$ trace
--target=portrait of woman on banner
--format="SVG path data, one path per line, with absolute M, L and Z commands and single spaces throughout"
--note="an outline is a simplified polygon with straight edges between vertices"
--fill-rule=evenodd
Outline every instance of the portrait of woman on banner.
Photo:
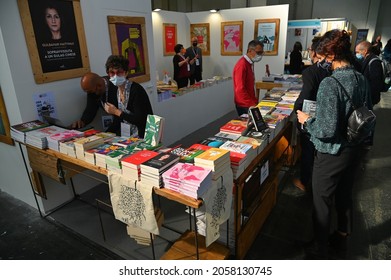
M 43 73 L 75 69 L 83 67 L 82 62 L 80 48 L 78 38 L 73 6 L 71 1 L 40 1 L 28 0 L 29 7 L 40 60 Z

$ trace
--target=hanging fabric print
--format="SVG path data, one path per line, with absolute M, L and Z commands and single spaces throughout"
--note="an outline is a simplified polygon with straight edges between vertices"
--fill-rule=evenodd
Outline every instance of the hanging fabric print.
M 135 226 L 147 231 L 158 235 L 159 231 L 154 213 L 153 201 L 152 200 L 152 187 L 143 184 L 139 181 L 135 181 L 125 178 L 119 174 L 110 172 L 108 176 L 111 201 L 115 218 L 129 225 Z

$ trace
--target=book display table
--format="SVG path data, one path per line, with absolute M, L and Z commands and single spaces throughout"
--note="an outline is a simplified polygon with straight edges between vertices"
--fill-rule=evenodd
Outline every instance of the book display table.
M 192 222 L 190 217 L 190 230 L 183 229 L 183 234 L 162 257 L 162 259 L 226 259 L 231 255 L 238 259 L 243 259 L 257 236 L 276 202 L 279 180 L 279 174 L 282 169 L 293 164 L 295 157 L 295 151 L 290 145 L 293 125 L 291 121 L 287 121 L 269 141 L 267 145 L 249 164 L 241 175 L 234 180 L 233 215 L 235 221 L 230 220 L 230 232 L 234 239 L 234 253 L 228 245 L 228 235 L 226 246 L 219 242 L 215 242 L 205 248 L 205 238 L 197 233 L 196 218 L 194 220 L 194 227 L 192 230 Z M 25 164 L 26 170 L 29 174 L 30 181 L 39 212 L 43 216 L 37 199 L 37 195 L 47 199 L 44 186 L 40 177 L 44 175 L 63 183 L 66 177 L 71 180 L 73 191 L 75 195 L 72 176 L 87 171 L 91 171 L 104 175 L 109 174 L 106 169 L 56 151 L 48 149 L 44 150 L 18 142 Z M 163 188 L 154 188 L 154 193 L 158 196 L 168 199 L 189 207 L 195 217 L 195 210 L 201 207 L 204 202 L 200 199 L 196 200 L 185 195 Z M 23 147 L 27 150 L 29 164 L 33 172 L 30 174 Z M 60 205 L 51 212 L 55 211 L 63 205 Z

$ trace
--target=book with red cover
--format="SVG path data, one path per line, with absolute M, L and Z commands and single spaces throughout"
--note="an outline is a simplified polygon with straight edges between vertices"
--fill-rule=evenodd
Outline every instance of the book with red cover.
M 142 150 L 122 159 L 122 165 L 125 166 L 132 167 L 130 168 L 138 169 L 140 165 L 141 164 L 150 159 L 160 154 L 154 151 L 146 150 Z
M 228 122 L 221 127 L 220 128 L 220 132 L 225 132 L 229 133 L 238 134 L 240 135 L 247 127 L 247 121 L 243 120 L 235 119 Z

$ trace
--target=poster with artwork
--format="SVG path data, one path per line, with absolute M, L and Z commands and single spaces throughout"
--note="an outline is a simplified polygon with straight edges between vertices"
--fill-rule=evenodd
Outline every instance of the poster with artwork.
M 33 95 L 33 98 L 35 106 L 38 119 L 45 122 L 44 115 L 52 118 L 57 119 L 57 110 L 56 110 L 54 94 L 51 92 L 48 92 L 44 93 L 38 93 Z
M 255 20 L 254 38 L 264 43 L 264 55 L 277 55 L 278 53 L 279 30 L 279 26 L 280 20 L 278 19 L 264 19 L 260 20 Z

